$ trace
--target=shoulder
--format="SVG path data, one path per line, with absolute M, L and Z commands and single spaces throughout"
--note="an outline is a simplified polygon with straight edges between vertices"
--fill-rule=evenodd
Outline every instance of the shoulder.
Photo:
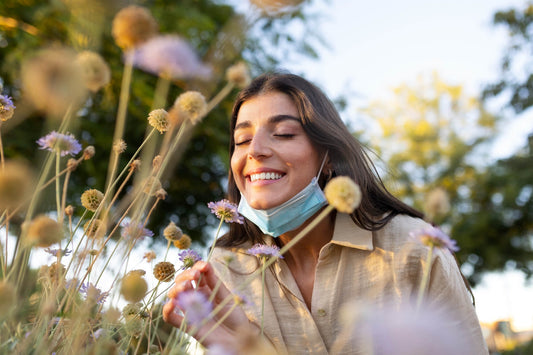
M 373 232 L 373 237 L 375 246 L 385 249 L 391 250 L 396 250 L 403 247 L 407 244 L 412 244 L 413 240 L 409 235 L 413 232 L 430 227 L 432 226 L 422 219 L 401 214 L 394 217 L 382 228 Z

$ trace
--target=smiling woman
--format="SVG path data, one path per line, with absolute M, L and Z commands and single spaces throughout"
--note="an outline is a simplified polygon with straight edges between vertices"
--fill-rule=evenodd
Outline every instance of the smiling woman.
M 266 74 L 257 78 L 237 96 L 232 115 L 230 152 L 231 164 L 228 181 L 228 198 L 245 218 L 243 224 L 232 223 L 228 233 L 218 240 L 210 261 L 196 263 L 193 267 L 177 276 L 175 285 L 168 294 L 172 300 L 191 290 L 204 293 L 215 303 L 214 311 L 200 324 L 188 330 L 205 346 L 223 346 L 237 353 L 248 353 L 242 349 L 242 334 L 262 335 L 272 352 L 295 354 L 379 353 L 379 348 L 368 349 L 373 343 L 372 335 L 354 329 L 373 330 L 360 324 L 373 317 L 362 313 L 365 308 L 410 311 L 418 289 L 425 288 L 417 294 L 425 296 L 424 308 L 430 309 L 431 321 L 445 337 L 427 342 L 408 341 L 394 351 L 403 354 L 487 354 L 486 348 L 468 291 L 450 249 L 428 247 L 409 240 L 409 233 L 431 227 L 419 212 L 400 201 L 388 192 L 360 143 L 350 134 L 330 100 L 315 86 L 299 76 L 288 74 Z M 340 209 L 336 212 L 328 205 L 323 189 L 335 182 L 341 183 L 327 189 L 361 203 L 357 209 Z M 175 326 L 187 326 L 187 310 L 170 300 L 163 310 L 165 320 Z M 389 334 L 379 339 L 401 337 L 421 325 L 405 323 L 395 328 L 405 333 Z M 262 246 L 277 251 L 271 255 L 258 255 L 253 251 Z M 362 308 L 352 306 L 355 300 L 368 303 Z M 423 312 L 417 299 L 416 312 Z M 427 318 L 412 317 L 408 322 Z M 224 300 L 236 299 L 233 305 Z M 455 342 L 447 340 L 452 334 Z

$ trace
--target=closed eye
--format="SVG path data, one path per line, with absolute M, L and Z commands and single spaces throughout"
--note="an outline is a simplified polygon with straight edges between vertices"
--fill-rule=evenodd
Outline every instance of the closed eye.
M 250 142 L 250 140 L 242 140 L 244 141 L 236 142 L 235 141 L 235 146 L 238 146 L 243 145 Z
M 294 134 L 276 134 L 273 136 L 277 137 L 286 138 L 292 138 L 296 135 Z

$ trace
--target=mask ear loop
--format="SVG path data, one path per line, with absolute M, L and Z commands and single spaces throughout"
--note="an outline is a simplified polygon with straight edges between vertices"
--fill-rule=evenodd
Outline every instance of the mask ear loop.
M 328 156 L 328 151 L 326 151 L 325 155 L 322 162 L 319 170 L 317 176 L 316 175 L 317 180 L 319 179 L 320 175 L 325 164 L 326 160 Z

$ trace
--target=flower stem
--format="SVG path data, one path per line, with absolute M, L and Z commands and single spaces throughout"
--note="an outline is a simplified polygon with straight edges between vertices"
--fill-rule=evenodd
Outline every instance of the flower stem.
M 266 257 L 262 256 L 262 266 L 261 270 L 262 282 L 262 293 L 261 298 L 262 296 L 261 303 L 262 301 L 261 308 L 261 332 L 260 334 L 262 338 L 264 331 L 264 319 L 265 299 L 265 268 L 264 266 L 266 262 Z
M 210 262 L 209 261 L 213 253 L 221 228 L 224 221 L 224 220 L 225 219 L 221 218 L 215 237 L 215 238 L 211 246 L 209 253 L 207 257 L 206 262 Z
M 56 201 L 57 215 L 58 221 L 61 225 L 62 221 L 61 208 L 60 179 L 60 178 L 58 177 L 55 184 L 56 188 Z M 56 159 L 55 157 L 56 162 L 55 166 L 56 170 L 56 176 L 58 176 L 60 172 L 60 151 L 59 148 L 56 152 Z
M 434 247 L 432 245 L 429 249 L 423 271 L 423 274 L 420 286 L 418 293 L 416 305 L 416 310 L 418 311 L 420 309 L 427 286 L 429 280 L 429 276 L 431 268 L 431 264 L 433 252 Z

